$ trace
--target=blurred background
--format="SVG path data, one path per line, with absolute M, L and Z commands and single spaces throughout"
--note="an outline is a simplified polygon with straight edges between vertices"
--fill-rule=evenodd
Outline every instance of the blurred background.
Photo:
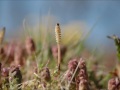
M 22 1 L 16 0 L 1 0 L 0 3 L 0 27 L 1 27 L 5 26 L 7 31 L 6 32 L 6 39 L 9 38 L 17 38 L 19 35 L 21 31 L 22 33 L 23 25 L 24 21 L 32 28 L 41 23 L 41 22 L 47 25 L 51 25 L 54 33 L 54 27 L 57 21 L 58 22 L 61 24 L 61 28 L 64 29 L 64 26 L 68 27 L 68 26 L 72 25 L 75 27 L 81 27 L 83 32 L 87 32 L 90 31 L 89 37 L 87 39 L 86 46 L 87 46 L 93 49 L 93 48 L 97 48 L 101 50 L 102 52 L 111 53 L 115 53 L 115 50 L 114 43 L 105 36 L 110 35 L 111 35 L 115 34 L 119 36 L 120 30 L 120 1 L 116 0 L 117 1 L 107 0 L 101 0 L 103 1 L 95 0 L 90 1 L 88 0 L 80 0 L 82 1 L 76 0 L 30 0 L 31 1 L 25 0 L 20 0 Z M 49 21 L 49 23 L 46 23 L 50 20 L 52 20 L 52 25 Z M 78 29 L 80 28 L 75 28 Z
M 55 29 L 56 23 L 60 23 L 61 33 L 62 31 L 61 49 L 62 73 L 67 69 L 68 62 L 73 58 L 78 59 L 75 57 L 82 57 L 86 61 L 90 79 L 95 82 L 95 86 L 100 88 L 106 88 L 107 83 L 110 78 L 109 74 L 113 74 L 117 73 L 120 74 L 116 70 L 120 71 L 120 66 L 117 67 L 118 62 L 117 59 L 116 48 L 114 44 L 114 41 L 107 38 L 108 35 L 116 35 L 120 37 L 120 0 L 0 0 L 0 41 L 3 34 L 1 36 L 2 27 L 6 27 L 5 37 L 4 41 L 0 47 L 0 59 L 3 66 L 21 65 L 23 73 L 24 71 L 23 77 L 24 81 L 31 80 L 34 76 L 33 71 L 39 70 L 37 67 L 41 69 L 48 66 L 51 69 L 55 69 L 58 55 L 58 51 L 57 46 L 55 39 Z M 91 89 L 94 90 L 96 89 Z M 56 84 L 55 85 L 56 88 Z

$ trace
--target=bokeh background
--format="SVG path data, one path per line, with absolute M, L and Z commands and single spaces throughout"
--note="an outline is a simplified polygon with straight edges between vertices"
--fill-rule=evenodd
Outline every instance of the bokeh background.
M 56 23 L 60 23 L 61 33 L 62 31 L 61 44 L 61 72 L 63 73 L 67 70 L 67 66 L 72 65 L 72 62 L 70 65 L 69 62 L 71 60 L 80 60 L 76 57 L 81 57 L 85 60 L 87 68 L 88 74 L 92 88 L 98 88 L 90 90 L 95 90 L 107 88 L 108 81 L 111 77 L 116 75 L 120 76 L 120 64 L 118 60 L 116 52 L 116 48 L 112 39 L 111 40 L 106 37 L 109 35 L 116 35 L 120 37 L 120 0 L 0 0 L 0 37 L 3 30 L 2 28 L 5 27 L 6 29 L 4 41 L 0 46 L 0 62 L 2 63 L 2 67 L 22 66 L 20 68 L 22 72 L 23 81 L 27 81 L 31 80 L 35 78 L 37 79 L 44 67 L 49 67 L 51 75 L 57 74 L 56 70 L 58 53 L 57 45 L 55 39 L 55 29 Z M 35 81 L 31 87 L 22 87 L 25 88 L 34 88 L 38 87 L 38 82 Z M 53 88 L 59 85 L 59 80 L 57 84 L 55 79 L 55 83 L 49 85 L 53 85 Z M 33 77 L 37 75 L 37 78 Z M 33 73 L 37 73 L 34 75 Z M 15 87 L 12 85 L 11 83 L 12 87 Z M 86 72 L 86 67 L 85 70 Z M 36 72 L 39 71 L 41 72 Z M 54 83 L 54 78 L 53 81 Z
M 16 38 L 19 36 L 17 32 L 21 32 L 23 25 L 24 19 L 28 23 L 31 28 L 36 26 L 37 25 L 41 22 L 45 23 L 50 19 L 54 19 L 54 22 L 52 22 L 51 26 L 53 26 L 53 30 L 54 32 L 54 27 L 56 22 L 58 22 L 62 25 L 61 26 L 69 25 L 73 25 L 77 27 L 80 27 L 78 26 L 85 28 L 85 30 L 81 29 L 84 31 L 88 31 L 92 29 L 88 38 L 87 39 L 87 46 L 93 49 L 93 48 L 97 48 L 101 51 L 107 53 L 115 53 L 115 50 L 114 43 L 105 36 L 110 35 L 111 35 L 115 34 L 119 36 L 120 30 L 120 1 L 118 0 L 114 1 L 110 0 L 85 0 L 19 0 L 1 0 L 0 3 L 0 27 L 1 27 L 5 26 L 7 30 L 6 33 L 6 38 Z M 49 24 L 48 22 L 47 25 Z

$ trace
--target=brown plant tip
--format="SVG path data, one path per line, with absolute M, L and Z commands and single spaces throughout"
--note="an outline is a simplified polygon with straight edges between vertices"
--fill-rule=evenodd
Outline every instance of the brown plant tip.
M 75 81 L 76 73 L 74 76 L 73 75 L 74 73 L 76 68 L 77 68 L 78 62 L 76 58 L 72 59 L 68 62 L 68 69 L 66 74 L 66 78 L 68 82 L 71 81 L 72 78 L 72 80 L 71 84 L 76 82 Z M 73 78 L 71 77 L 73 76 Z M 77 70 L 77 71 L 78 71 L 79 70 Z
M 71 85 L 75 83 L 76 89 L 77 90 L 90 90 L 89 86 L 88 73 L 87 73 L 85 61 L 81 58 L 80 59 L 78 58 L 73 58 L 75 59 L 71 59 L 68 63 L 68 69 L 66 74 L 65 75 L 68 82 L 71 81 L 70 84 L 70 88 L 71 86 Z M 74 77 L 73 75 L 74 73 Z M 75 88 L 73 89 L 75 90 Z M 73 90 L 72 88 L 71 90 Z
M 69 61 L 68 65 L 68 69 L 72 71 L 74 71 L 76 68 L 78 64 L 78 63 L 77 59 L 73 59 Z
M 89 87 L 88 74 L 86 69 L 86 65 L 84 60 L 82 59 L 80 59 L 79 62 L 79 72 L 76 78 L 76 82 L 77 90 L 90 90 Z
M 80 69 L 85 69 L 86 67 L 85 61 L 83 60 L 81 60 L 79 66 Z
M 59 23 L 57 23 L 57 26 L 59 26 Z

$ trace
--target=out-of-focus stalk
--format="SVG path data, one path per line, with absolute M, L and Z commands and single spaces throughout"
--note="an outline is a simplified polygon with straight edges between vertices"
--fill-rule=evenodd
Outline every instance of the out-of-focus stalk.
M 5 31 L 6 30 L 4 26 L 0 32 L 0 44 L 2 44 L 4 39 Z
M 2 45 L 5 33 L 5 28 L 4 26 L 0 32 L 0 45 Z M 0 90 L 2 90 L 2 86 L 1 73 L 2 73 L 1 68 L 1 62 L 0 64 Z

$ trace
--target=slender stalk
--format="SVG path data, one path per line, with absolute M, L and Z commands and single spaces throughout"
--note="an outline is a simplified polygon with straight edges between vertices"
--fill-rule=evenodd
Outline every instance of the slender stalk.
M 4 26 L 0 32 L 0 45 L 4 44 L 3 43 L 4 38 L 5 34 L 5 32 L 6 28 Z
M 60 67 L 61 59 L 61 55 L 60 44 L 59 43 L 57 44 L 58 48 L 58 69 L 60 72 Z

